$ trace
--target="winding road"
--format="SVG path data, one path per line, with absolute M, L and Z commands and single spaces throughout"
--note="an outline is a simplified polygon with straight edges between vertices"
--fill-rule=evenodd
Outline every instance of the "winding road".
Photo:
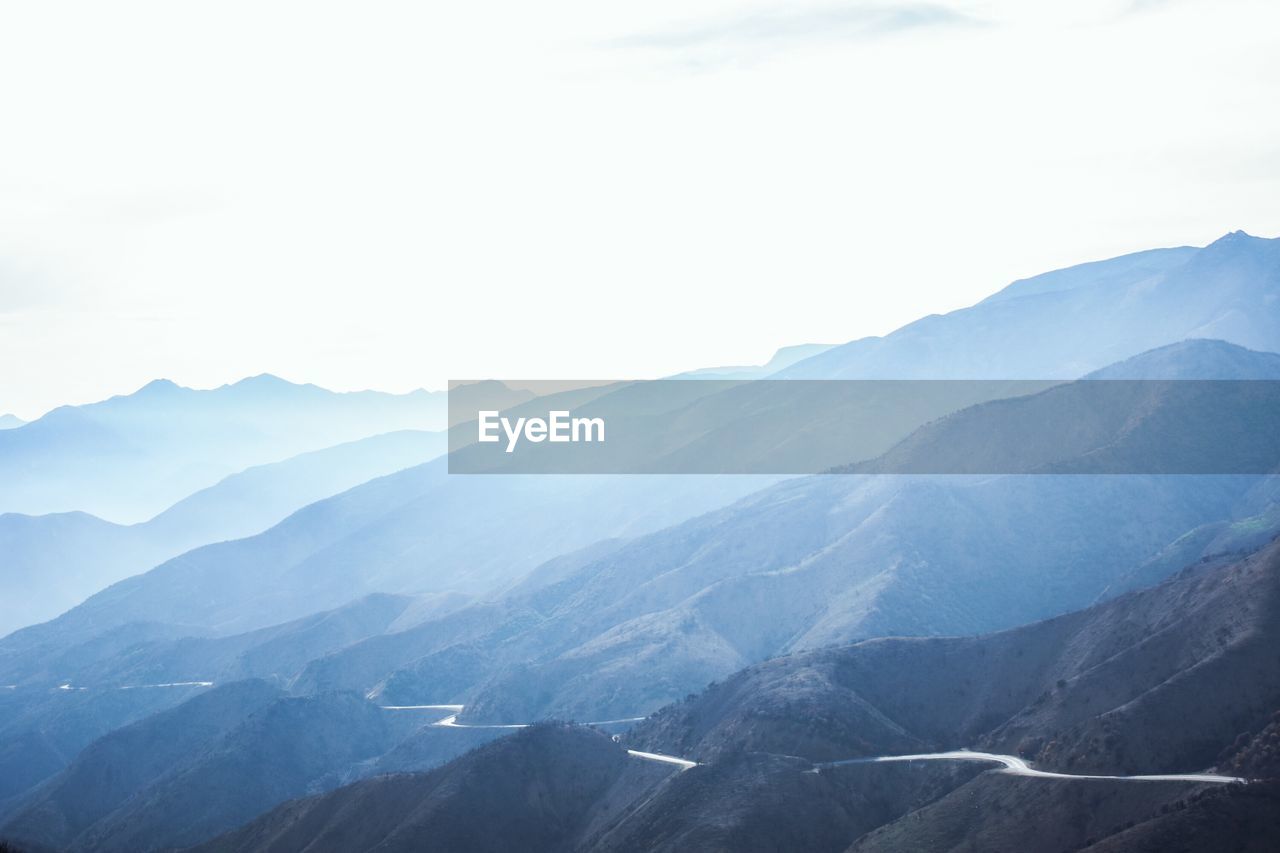
M 976 761 L 1003 765 L 998 772 L 1012 775 L 1047 779 L 1088 780 L 1171 781 L 1218 784 L 1247 783 L 1247 778 L 1198 773 L 1188 774 L 1112 775 L 1072 774 L 1034 769 L 1024 760 L 1016 756 L 966 750 L 952 750 L 947 752 L 867 757 L 816 763 L 808 773 L 819 773 L 825 770 L 846 766 L 896 762 L 929 761 Z M 466 706 L 455 704 L 430 704 L 426 705 L 382 705 L 382 709 L 392 711 L 446 711 L 447 715 L 429 724 L 434 727 L 484 729 L 520 729 L 528 727 L 530 723 L 502 724 L 467 724 L 456 721 Z M 627 749 L 628 756 L 678 766 L 682 771 L 698 766 L 699 762 L 668 755 Z M 598 726 L 642 721 L 644 716 L 611 720 L 589 722 L 584 724 Z
M 1107 775 L 1073 774 L 1034 769 L 1024 760 L 1015 756 L 965 750 L 956 750 L 948 752 L 856 758 L 816 764 L 811 772 L 818 773 L 825 769 L 862 764 L 920 761 L 978 761 L 1004 765 L 999 772 L 1013 775 L 1039 778 L 1058 779 L 1157 781 L 1177 781 L 1224 784 L 1248 782 L 1246 778 L 1206 774 Z
M 530 723 L 506 724 L 466 724 L 457 722 L 457 717 L 466 706 L 450 704 L 433 704 L 431 705 L 382 705 L 382 709 L 392 711 L 415 711 L 420 710 L 447 711 L 452 712 L 429 725 L 434 727 L 480 729 L 522 729 L 528 727 Z M 667 764 L 679 767 L 681 771 L 697 766 L 699 762 L 663 754 L 628 749 L 627 754 L 635 758 Z M 588 722 L 584 725 L 597 726 L 637 722 L 645 719 L 644 716 L 620 719 Z

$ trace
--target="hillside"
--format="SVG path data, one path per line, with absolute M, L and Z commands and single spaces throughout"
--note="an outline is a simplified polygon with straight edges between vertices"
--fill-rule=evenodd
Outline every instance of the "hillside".
M 412 600 L 377 594 L 332 611 L 243 635 L 220 638 L 193 636 L 179 627 L 144 624 L 125 625 L 81 645 L 62 650 L 44 650 L 25 657 L 10 675 L 16 682 L 0 692 L 0 804 L 0 814 L 20 804 L 7 801 L 63 770 L 90 742 L 120 727 L 181 704 L 186 700 L 239 679 L 261 678 L 278 685 L 287 684 L 310 660 L 390 629 L 413 605 Z
M 543 591 L 528 603 L 541 616 L 515 640 L 497 636 L 484 660 L 491 669 L 510 663 L 469 699 L 468 719 L 489 722 L 556 716 L 578 719 L 605 719 L 650 711 L 742 666 L 779 654 L 872 636 L 977 633 L 1002 629 L 1090 604 L 1136 565 L 1209 518 L 1229 518 L 1252 484 L 1227 478 L 868 478 L 837 476 L 790 481 L 710 515 L 632 542 Z M 435 671 L 452 666 L 444 655 L 421 660 L 388 680 L 399 700 L 428 701 Z
M 445 451 L 444 433 L 404 431 L 372 437 L 249 468 L 189 496 L 148 521 L 131 525 L 117 525 L 80 512 L 33 516 L 12 513 L 0 515 L 0 625 L 0 637 L 22 627 L 55 617 L 103 588 L 199 546 L 261 533 L 302 507 L 378 477 L 427 462 Z
M 197 848 L 202 851 L 293 851 L 309 846 L 349 850 L 412 851 L 429 845 L 438 849 L 478 851 L 568 851 L 599 822 L 627 806 L 671 774 L 671 769 L 631 759 L 603 733 L 546 723 L 481 748 L 444 767 L 427 774 L 386 776 L 364 781 L 324 796 L 289 803 L 242 828 Z
M 57 619 L 0 640 L 0 674 L 8 657 L 51 643 L 66 646 L 128 622 L 145 621 L 194 626 L 217 626 L 220 633 L 238 633 L 336 607 L 370 593 L 479 593 L 507 585 L 544 560 L 605 538 L 640 534 L 721 505 L 759 487 L 760 481 L 752 478 L 579 477 L 566 480 L 529 477 L 449 477 L 444 459 L 385 476 L 303 508 L 272 528 L 254 537 L 201 547 L 107 588 Z M 551 522 L 572 517 L 571 525 Z
M 86 749 L 74 765 L 49 783 L 34 803 L 0 831 L 8 837 L 32 840 L 74 850 L 131 851 L 190 845 L 236 826 L 283 801 L 343 783 L 360 764 L 387 751 L 411 730 L 412 721 L 390 714 L 351 694 L 333 694 L 303 698 L 263 696 L 253 706 L 239 700 L 232 709 L 192 708 L 190 702 L 123 732 L 138 742 L 165 741 L 168 761 L 151 746 L 137 754 L 120 752 L 119 736 L 109 736 Z M 191 701 L 208 704 L 225 693 L 245 692 L 241 685 L 232 685 Z M 126 788 L 107 800 L 98 779 L 115 779 Z
M 1040 623 L 986 636 L 926 639 L 886 638 L 778 659 L 738 673 L 694 699 L 666 709 L 636 728 L 627 739 L 638 747 L 709 760 L 730 751 L 749 749 L 821 760 L 967 747 L 1024 755 L 1047 767 L 1072 772 L 1184 772 L 1212 765 L 1241 732 L 1262 731 L 1280 702 L 1280 671 L 1275 667 L 1274 649 L 1280 636 L 1280 545 L 1280 540 L 1235 563 L 1194 565 L 1156 587 Z
M 626 746 L 699 758 L 705 764 L 645 785 L 603 808 L 628 760 L 618 747 L 592 730 L 543 724 L 495 742 L 428 774 L 376 778 L 284 806 L 200 849 L 226 851 L 293 850 L 311 843 L 356 850 L 411 849 L 430 842 L 450 849 L 677 850 L 690 849 L 864 851 L 923 849 L 1014 851 L 1036 849 L 1153 849 L 1183 831 L 1190 850 L 1212 850 L 1214 837 L 1247 840 L 1257 850 L 1275 836 L 1274 793 L 1265 785 L 1214 789 L 1192 782 L 1022 778 L 965 762 L 848 765 L 813 771 L 815 761 L 971 745 L 1030 754 L 1043 766 L 1110 772 L 1198 770 L 1240 746 L 1271 743 L 1280 686 L 1273 653 L 1280 635 L 1280 545 L 1280 540 L 1242 561 L 1194 566 L 1155 588 L 1010 632 L 969 638 L 883 639 L 782 658 L 751 668 L 647 719 L 623 738 Z
M 776 374 L 780 378 L 838 379 L 869 378 L 977 379 L 982 378 L 1071 379 L 1155 348 L 1194 338 L 1220 339 L 1247 348 L 1269 352 L 1280 351 L 1280 308 L 1271 296 L 1280 285 L 1280 240 L 1258 238 L 1236 231 L 1203 248 L 1163 249 L 1087 264 L 1021 281 L 967 309 L 922 318 L 888 335 L 856 340 L 806 359 Z
M 189 495 L 241 470 L 360 439 L 402 430 L 443 430 L 446 426 L 446 393 L 420 391 L 399 395 L 371 391 L 339 393 L 263 375 L 207 391 L 184 388 L 166 380 L 157 380 L 133 393 L 82 406 L 64 406 L 17 428 L 0 431 L 0 512 L 20 512 L 31 516 L 80 510 L 117 523 L 136 523 L 152 517 Z M 530 396 L 491 382 L 483 387 L 484 397 L 505 405 Z

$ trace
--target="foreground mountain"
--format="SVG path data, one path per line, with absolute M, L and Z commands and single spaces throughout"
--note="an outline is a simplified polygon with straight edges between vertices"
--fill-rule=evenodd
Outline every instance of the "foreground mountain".
M 1075 378 L 1137 354 L 1187 339 L 1212 337 L 1259 351 L 1280 352 L 1280 303 L 1274 299 L 1280 287 L 1280 239 L 1261 239 L 1236 231 L 1203 248 L 1160 249 L 1087 264 L 1019 281 L 972 307 L 916 321 L 886 336 L 860 339 L 809 358 L 779 372 L 778 377 L 819 379 L 882 378 L 956 379 L 961 378 Z
M 17 682 L 0 691 L 0 817 L 22 805 L 20 795 L 65 769 L 81 750 L 100 737 L 151 714 L 182 706 L 186 700 L 240 679 L 262 679 L 283 687 L 309 660 L 392 629 L 397 620 L 412 612 L 429 612 L 428 603 L 402 597 L 371 596 L 339 609 L 243 635 L 223 638 L 198 637 L 179 627 L 150 624 L 128 625 L 61 652 L 29 658 L 15 675 Z M 440 611 L 447 610 L 449 601 L 436 602 Z
M 599 731 L 545 723 L 482 748 L 453 763 L 428 774 L 389 776 L 364 781 L 322 797 L 291 802 L 250 824 L 198 848 L 203 851 L 289 851 L 308 849 L 411 851 L 425 848 L 476 851 L 560 851 L 573 849 L 673 773 L 671 766 L 637 761 Z
M 261 681 L 246 681 L 205 692 L 174 709 L 166 710 L 112 732 L 89 745 L 63 773 L 28 797 L 5 824 L 4 835 L 59 848 L 68 846 L 87 829 L 155 783 L 175 766 L 186 762 L 256 712 L 281 698 L 281 691 Z
M 0 516 L 0 637 L 21 627 L 54 617 L 107 586 L 200 545 L 240 538 L 264 531 L 302 507 L 372 479 L 429 461 L 444 452 L 444 433 L 402 431 L 356 441 L 245 470 L 188 497 L 146 522 L 127 526 L 110 523 L 82 512 L 30 517 L 14 513 Z
M 137 851 L 190 845 L 237 825 L 282 801 L 333 787 L 349 779 L 358 765 L 387 751 L 407 734 L 412 721 L 391 714 L 354 695 L 340 694 L 301 698 L 271 697 L 247 684 L 233 685 L 191 701 L 224 707 L 191 709 L 190 702 L 95 743 L 3 830 L 8 836 L 67 849 L 93 851 Z M 136 756 L 121 749 L 130 738 L 137 744 L 158 740 L 166 744 Z M 103 780 L 111 780 L 116 790 L 104 789 Z
M 491 744 L 432 773 L 373 779 L 282 807 L 203 848 L 230 851 L 293 850 L 315 845 L 355 850 L 415 849 L 431 842 L 449 849 L 660 850 L 709 849 L 757 850 L 1050 849 L 1152 849 L 1183 831 L 1187 850 L 1215 850 L 1225 837 L 1262 849 L 1277 839 L 1276 792 L 1266 785 L 1212 790 L 1193 780 L 1146 781 L 1026 778 L 984 769 L 975 762 L 923 762 L 813 767 L 823 761 L 971 746 L 1035 757 L 1039 766 L 1068 772 L 1116 774 L 1197 771 L 1216 763 L 1258 762 L 1270 742 L 1280 701 L 1280 670 L 1274 666 L 1280 623 L 1280 548 L 1279 541 L 1242 560 L 1195 565 L 1157 587 L 1028 627 L 982 637 L 875 640 L 783 658 L 750 668 L 650 718 L 624 737 L 628 747 L 696 758 L 704 763 L 687 771 L 628 783 L 616 797 L 627 756 L 601 734 L 588 730 L 543 725 Z
M 121 524 L 145 520 L 200 489 L 244 469 L 371 436 L 401 430 L 443 430 L 446 426 L 446 394 L 421 391 L 400 395 L 371 392 L 334 393 L 313 385 L 297 385 L 265 374 L 208 391 L 192 390 L 160 379 L 131 394 L 88 405 L 60 407 L 33 422 L 0 433 L 0 512 L 18 512 L 33 515 L 81 510 Z M 530 395 L 491 383 L 484 393 L 503 403 L 526 399 Z
M 1159 813 L 1109 837 L 1083 848 L 1091 853 L 1163 853 L 1170 850 L 1203 851 L 1229 850 L 1244 853 L 1267 853 L 1280 845 L 1280 783 L 1250 785 L 1244 790 L 1206 791 L 1162 808 Z
M 1262 731 L 1280 704 L 1280 669 L 1274 666 L 1280 631 L 1280 541 L 1235 563 L 1198 563 L 1156 587 L 1051 620 L 997 634 L 969 638 L 882 639 L 780 659 L 739 673 L 694 701 L 666 710 L 634 731 L 634 743 L 700 759 L 743 748 L 828 760 L 877 754 L 972 747 L 1025 755 L 1050 768 L 1072 772 L 1137 773 L 1186 772 L 1212 765 L 1241 732 Z

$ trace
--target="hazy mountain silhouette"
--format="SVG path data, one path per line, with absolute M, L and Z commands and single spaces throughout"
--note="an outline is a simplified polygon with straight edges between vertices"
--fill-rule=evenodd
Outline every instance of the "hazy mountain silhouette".
M 812 761 L 963 746 L 1024 753 L 1044 766 L 1078 772 L 1271 771 L 1280 686 L 1276 679 L 1278 544 L 1242 559 L 1280 526 L 1276 478 L 1111 476 L 807 477 L 766 486 L 748 478 L 447 476 L 441 460 L 373 480 L 310 505 L 260 534 L 195 549 L 102 591 L 61 617 L 0 640 L 0 836 L 81 849 L 150 849 L 199 843 L 248 820 L 216 849 L 409 848 L 432 842 L 491 849 L 783 849 L 913 849 L 965 842 L 993 849 L 1165 843 L 1179 833 L 1206 844 L 1215 826 L 1267 827 L 1265 788 L 1201 797 L 1190 783 L 1080 782 L 1008 777 L 976 766 L 863 766 L 810 772 Z M 1160 250 L 1022 281 L 975 307 L 799 361 L 780 375 L 1055 377 L 1222 379 L 1271 377 L 1274 347 L 1278 243 L 1234 234 L 1204 249 Z M 430 727 L 433 716 L 381 710 L 380 704 L 466 703 L 462 723 L 627 717 L 662 707 L 715 679 L 720 682 L 642 723 L 627 743 L 711 762 L 683 773 L 632 758 L 600 732 L 554 725 L 500 740 L 431 773 L 366 779 L 377 772 L 425 769 L 495 735 L 495 730 Z M 166 440 L 69 409 L 20 441 L 60 431 L 77 452 L 152 477 L 128 443 L 163 449 Z M 1117 443 L 1116 424 L 1095 423 L 1087 441 L 1049 460 L 1057 464 Z M 923 427 L 914 440 L 981 416 L 981 404 Z M 194 501 L 181 528 L 229 505 Z M 1176 395 L 1146 400 L 1145 415 L 1173 412 Z M 1070 384 L 1043 395 L 1068 417 Z
M 398 396 L 374 391 L 334 393 L 313 385 L 295 385 L 267 374 L 208 391 L 186 389 L 166 380 L 156 380 L 132 394 L 82 406 L 63 406 L 20 428 L 0 432 L 0 511 L 36 514 L 81 510 L 119 523 L 148 519 L 189 495 L 247 467 L 273 462 L 338 444 L 398 430 L 439 430 L 446 427 L 446 393 L 419 391 Z M 504 390 L 507 401 L 527 399 L 528 393 Z
M 355 441 L 244 470 L 188 497 L 148 521 L 129 526 L 112 524 L 85 513 L 63 513 L 35 517 L 12 513 L 0 516 L 0 637 L 26 625 L 52 618 L 112 583 L 148 569 L 165 560 L 203 544 L 241 538 L 266 530 L 299 508 L 377 477 L 423 463 L 441 454 L 445 448 L 444 433 L 402 431 Z
M 1280 380 L 1280 354 L 1272 352 L 1258 352 L 1220 340 L 1194 339 L 1175 343 L 1146 352 L 1088 374 L 1085 379 L 1136 380 Z
M 443 459 L 377 479 L 307 507 L 265 532 L 251 538 L 201 547 L 106 589 L 52 622 L 19 631 L 0 642 L 0 672 L 30 649 L 66 648 L 116 626 L 138 621 L 198 626 L 225 634 L 242 632 L 335 607 L 372 592 L 477 594 L 502 587 L 548 558 L 609 537 L 647 532 L 728 502 L 760 485 L 755 478 L 601 477 L 448 477 Z
M 438 642 L 450 630 L 417 629 L 434 643 L 421 644 L 414 633 L 369 641 L 312 666 L 302 680 L 315 686 L 376 689 L 395 702 L 468 700 L 472 720 L 498 722 L 553 716 L 601 719 L 647 711 L 729 671 L 772 655 L 873 635 L 979 633 L 1042 619 L 1134 586 L 1135 577 L 1153 584 L 1200 555 L 1214 542 L 1256 543 L 1276 530 L 1274 483 L 1258 477 L 999 477 L 943 478 L 834 476 L 792 480 L 677 527 L 616 546 L 539 588 L 512 591 L 491 636 L 462 635 L 453 649 Z M 1017 404 L 1048 406 L 1052 417 L 1072 417 L 1054 402 L 1055 389 Z M 1083 449 L 1107 443 L 1127 427 L 1116 422 Z M 487 670 L 492 680 L 475 690 L 475 679 Z M 1193 533 L 1202 550 L 1189 549 L 1186 536 Z M 1183 355 L 1195 360 L 1199 348 L 1191 346 Z M 1271 354 L 1252 354 L 1269 365 Z
M 717 379 L 743 380 L 765 378 L 805 359 L 810 358 L 832 348 L 832 344 L 801 344 L 779 348 L 766 364 L 750 366 L 724 366 L 698 369 L 678 374 L 671 378 L 708 380 Z
M 1273 298 L 1280 286 L 1280 239 L 1261 239 L 1236 231 L 1203 248 L 1160 249 L 1082 265 L 1017 282 L 976 305 L 947 314 L 924 317 L 886 336 L 860 339 L 832 349 L 778 372 L 785 378 L 1022 378 L 1037 379 L 1074 378 L 1155 348 L 1193 338 L 1219 339 L 1255 350 L 1280 352 L 1280 304 Z

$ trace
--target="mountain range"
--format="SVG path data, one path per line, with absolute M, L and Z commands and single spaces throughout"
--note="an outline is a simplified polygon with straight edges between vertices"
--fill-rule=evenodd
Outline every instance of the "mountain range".
M 1280 304 L 1273 297 L 1280 285 L 1280 240 L 1259 238 L 1237 230 L 1202 248 L 1185 247 L 1147 251 L 1061 270 L 1016 282 L 970 308 L 922 318 L 886 336 L 858 339 L 805 359 L 774 375 L 786 378 L 1073 379 L 1138 354 L 1187 339 L 1217 339 L 1264 352 L 1280 352 Z
M 163 849 L 203 844 L 214 850 L 413 849 L 430 842 L 467 849 L 646 850 L 1156 849 L 1178 838 L 1211 850 L 1214 837 L 1269 850 L 1280 796 L 1268 782 L 1039 778 L 972 760 L 863 761 L 897 755 L 979 748 L 1062 775 L 1233 774 L 1254 780 L 1277 776 L 1280 485 L 1261 473 L 1182 476 L 1075 474 L 1104 451 L 1121 470 L 1186 419 L 1188 383 L 1156 383 L 1131 418 L 1082 417 L 1077 380 L 1274 380 L 1280 370 L 1280 242 L 1234 233 L 1208 246 L 1141 253 L 1020 281 L 973 307 L 793 360 L 773 378 L 1024 378 L 1060 380 L 1052 389 L 1000 401 L 968 400 L 885 433 L 873 453 L 851 447 L 844 472 L 805 477 L 449 474 L 446 458 L 391 471 L 351 484 L 336 460 L 388 435 L 237 475 L 140 525 L 202 542 L 106 587 L 63 614 L 0 639 L 0 836 L 35 849 Z M 47 474 L 85 459 L 93 471 L 48 482 L 70 501 L 133 469 L 140 501 L 189 451 L 171 452 L 187 422 L 157 402 L 173 394 L 243 447 L 211 458 L 241 471 L 251 453 L 275 454 L 318 434 L 255 437 L 231 391 L 187 392 L 160 386 L 112 404 L 130 415 L 63 413 L 6 449 L 12 462 L 34 435 Z M 992 406 L 1016 411 L 1023 435 L 1040 423 L 1075 419 L 1070 444 L 1043 442 L 1015 473 L 887 476 L 941 443 L 983 452 Z M 7 517 L 29 567 L 69 567 L 134 529 L 83 516 Z M 722 401 L 692 387 L 676 454 L 697 446 L 697 425 Z M 541 723 L 512 735 L 500 726 L 552 720 L 614 720 L 648 716 L 634 728 Z M 1280 470 L 1273 446 L 1261 441 L 1254 472 Z M 403 398 L 376 399 L 397 417 L 422 414 Z M 315 414 L 303 404 L 274 425 L 286 432 Z M 94 428 L 45 443 L 60 419 Z M 343 430 L 384 418 L 333 415 Z M 689 769 L 626 750 L 701 762 Z M 1196 434 L 1238 453 L 1231 435 Z M 501 407 L 542 404 L 514 391 Z M 219 443 L 193 427 L 193 449 Z M 34 474 L 10 494 L 32 499 Z
M 445 440 L 442 432 L 397 431 L 307 453 L 283 461 L 251 467 L 187 497 L 146 522 L 121 526 L 82 512 L 32 516 L 15 513 L 0 514 L 0 634 L 52 618 L 105 587 L 201 545 L 242 538 L 266 530 L 300 508 L 380 476 L 425 462 L 444 453 Z
M 315 842 L 355 849 L 406 849 L 445 838 L 459 849 L 610 850 L 771 849 L 850 850 L 952 849 L 950 839 L 965 838 L 976 850 L 1123 848 L 1136 835 L 1149 845 L 1172 834 L 1172 824 L 1203 837 L 1227 809 L 1233 819 L 1217 840 L 1235 836 L 1260 850 L 1280 837 L 1280 785 L 1217 790 L 1198 782 L 1025 778 L 958 762 L 828 765 L 834 761 L 971 746 L 1019 753 L 1045 767 L 1073 773 L 1174 773 L 1238 762 L 1271 741 L 1280 700 L 1280 670 L 1274 666 L 1280 622 L 1280 541 L 1242 559 L 1195 564 L 1157 587 L 1040 623 L 987 636 L 936 639 L 884 638 L 782 658 L 749 668 L 647 719 L 624 738 L 623 747 L 696 758 L 700 763 L 686 772 L 655 770 L 592 729 L 544 724 L 470 753 L 435 772 L 374 778 L 325 795 L 289 803 L 201 848 L 224 851 L 294 850 Z M 1275 759 L 1255 771 L 1280 776 Z
M 368 437 L 401 430 L 438 431 L 447 428 L 447 393 L 420 391 L 399 395 L 371 391 L 336 393 L 311 385 L 298 385 L 266 374 L 207 391 L 181 387 L 167 380 L 156 380 L 135 393 L 81 406 L 62 406 L 31 422 L 0 432 L 0 511 L 34 515 L 81 511 L 119 523 L 143 522 L 186 497 L 248 467 L 265 464 Z M 494 383 L 485 386 L 485 396 L 500 406 L 530 396 Z

